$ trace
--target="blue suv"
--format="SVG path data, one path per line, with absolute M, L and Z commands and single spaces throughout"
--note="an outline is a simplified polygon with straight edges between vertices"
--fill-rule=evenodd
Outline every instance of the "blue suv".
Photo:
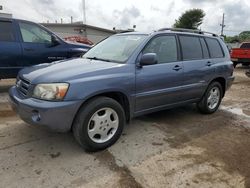
M 41 25 L 32 22 L 21 20 L 15 19 L 1 18 L 0 16 L 0 79 L 9 78 L 15 78 L 20 70 L 25 67 L 26 67 L 43 63 L 48 63 L 53 61 L 65 59 L 75 57 L 79 57 L 85 53 L 90 47 L 89 45 L 75 44 L 67 42 L 61 39 L 53 33 Z
M 196 103 L 198 108 L 202 113 L 209 114 L 213 113 L 217 110 L 226 91 L 231 85 L 234 79 L 233 72 L 233 64 L 230 60 L 230 55 L 224 42 L 216 35 L 194 30 L 170 29 L 165 28 L 152 33 L 125 33 L 112 36 L 101 42 L 86 53 L 82 58 L 34 66 L 23 70 L 19 73 L 16 85 L 11 88 L 9 92 L 11 102 L 13 107 L 24 121 L 36 125 L 45 126 L 56 131 L 64 132 L 72 130 L 76 139 L 83 148 L 90 151 L 97 151 L 108 147 L 115 143 L 120 136 L 124 126 L 131 118 L 145 114 L 192 103 Z

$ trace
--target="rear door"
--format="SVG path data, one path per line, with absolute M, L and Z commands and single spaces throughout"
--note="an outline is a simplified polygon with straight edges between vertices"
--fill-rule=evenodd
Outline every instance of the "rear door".
M 142 113 L 145 111 L 149 111 L 163 107 L 163 108 L 169 105 L 177 103 L 181 101 L 181 97 L 183 80 L 183 63 L 179 60 L 178 45 L 175 35 L 160 35 L 162 36 L 157 36 L 150 40 L 142 52 L 142 54 L 152 53 L 156 53 L 158 60 L 158 64 L 145 66 L 137 68 L 136 73 L 136 109 L 137 113 Z
M 209 81 L 213 76 L 214 72 L 214 68 L 212 60 L 211 60 L 206 42 L 203 37 L 196 36 L 190 35 L 179 35 L 179 38 L 182 54 L 184 70 L 184 92 L 183 99 L 186 101 L 200 99 L 205 90 Z
M 20 60 L 22 56 L 22 53 L 21 46 L 18 40 L 16 33 L 15 26 L 15 22 L 11 20 L 0 20 L 0 79 L 3 78 L 15 78 L 18 72 L 22 67 L 21 61 Z
M 19 24 L 21 40 L 22 40 L 23 57 L 22 62 L 24 67 L 30 66 L 42 63 L 46 63 L 67 58 L 68 53 L 68 49 L 64 49 L 66 48 L 60 44 L 56 45 L 53 45 L 52 38 L 52 34 L 47 31 L 43 28 L 36 24 L 30 22 L 20 21 Z

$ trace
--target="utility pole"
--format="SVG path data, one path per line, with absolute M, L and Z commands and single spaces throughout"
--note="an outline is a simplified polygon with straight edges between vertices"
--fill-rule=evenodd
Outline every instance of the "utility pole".
M 220 24 L 221 28 L 221 36 L 224 36 L 224 28 L 226 27 L 225 22 L 225 15 L 223 12 L 222 23 Z
M 83 8 L 83 24 L 86 24 L 86 9 L 85 0 L 82 0 Z
M 84 34 L 86 38 L 87 36 L 87 32 L 86 19 L 86 9 L 85 0 L 82 0 L 83 8 L 83 20 L 84 30 Z

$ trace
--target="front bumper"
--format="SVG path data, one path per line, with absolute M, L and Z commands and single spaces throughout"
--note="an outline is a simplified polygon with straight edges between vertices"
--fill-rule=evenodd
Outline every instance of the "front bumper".
M 15 85 L 9 91 L 9 101 L 12 107 L 17 113 L 21 119 L 28 123 L 33 125 L 37 125 L 47 127 L 52 130 L 58 132 L 66 132 L 70 130 L 76 114 L 82 103 L 82 101 L 67 101 L 53 102 L 40 100 L 32 98 L 24 98 L 17 90 Z

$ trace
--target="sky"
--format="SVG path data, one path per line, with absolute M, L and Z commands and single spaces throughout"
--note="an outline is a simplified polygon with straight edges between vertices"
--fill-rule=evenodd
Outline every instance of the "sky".
M 136 25 L 136 31 L 148 31 L 148 32 L 165 27 L 171 27 L 179 16 L 188 9 L 197 8 L 203 9 L 206 15 L 200 29 L 207 31 L 213 32 L 220 35 L 220 25 L 223 13 L 225 13 L 225 34 L 230 36 L 235 35 L 244 30 L 250 30 L 250 0 L 85 0 L 86 8 L 86 20 L 87 24 L 99 27 L 110 29 L 114 27 L 117 29 L 126 29 L 131 28 Z M 4 6 L 2 12 L 12 13 L 14 18 L 24 19 L 37 22 L 54 22 L 57 20 L 59 23 L 62 17 L 64 23 L 69 22 L 72 15 L 74 21 L 83 21 L 83 7 L 82 0 L 1 0 L 0 5 Z

